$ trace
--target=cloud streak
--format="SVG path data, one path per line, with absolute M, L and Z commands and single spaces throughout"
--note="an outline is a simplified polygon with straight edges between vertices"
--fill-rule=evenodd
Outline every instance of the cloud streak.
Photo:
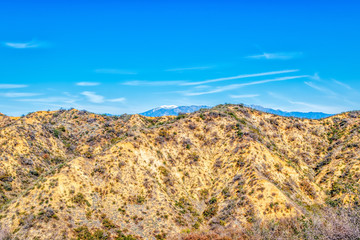
M 109 102 L 123 102 L 127 99 L 123 97 L 122 98 L 118 98 L 106 100 Z
M 109 99 L 105 99 L 105 97 L 101 95 L 99 95 L 94 92 L 85 91 L 81 93 L 81 94 L 85 96 L 89 102 L 96 103 L 112 102 L 116 103 L 117 102 L 122 102 L 126 101 L 126 98 L 122 97 L 121 98 Z
M 75 84 L 78 86 L 97 86 L 101 84 L 98 82 L 79 82 Z
M 20 88 L 24 88 L 28 87 L 28 85 L 20 84 L 0 84 L 0 89 L 13 89 Z
M 298 108 L 294 108 L 293 106 L 289 108 L 280 108 L 286 111 L 294 111 L 307 112 L 311 111 L 318 112 L 333 113 L 337 113 L 341 112 L 341 107 L 333 106 L 321 105 L 299 101 L 295 101 L 284 96 L 277 94 L 278 93 L 269 92 L 268 94 L 273 98 L 281 100 L 282 102 L 286 102 L 291 104 L 292 105 L 299 106 Z
M 196 70 L 204 70 L 209 69 L 214 67 L 210 66 L 200 66 L 198 67 L 194 67 L 182 68 L 166 69 L 165 71 L 173 72 L 177 71 L 181 71 Z
M 335 84 L 336 83 L 338 85 L 339 85 L 349 90 L 353 90 L 351 89 L 353 88 L 348 85 L 342 82 L 335 80 L 333 80 Z
M 245 83 L 237 84 L 233 84 L 216 88 L 212 90 L 203 92 L 183 92 L 184 95 L 189 96 L 195 96 L 209 94 L 218 93 L 231 90 L 236 89 L 247 86 L 262 84 L 272 82 L 285 81 L 295 79 L 304 78 L 309 76 L 307 75 L 301 75 L 299 76 L 295 76 L 283 77 L 271 79 L 262 80 Z
M 292 69 L 294 70 L 287 70 L 275 71 L 259 73 L 251 74 L 247 74 L 230 77 L 221 78 L 206 80 L 205 81 L 191 82 L 181 84 L 185 86 L 198 85 L 210 83 L 218 82 L 223 81 L 227 81 L 231 80 L 247 78 L 263 76 L 275 75 L 279 74 L 290 73 L 300 71 L 296 69 Z
M 99 95 L 98 96 L 95 92 L 85 91 L 81 93 L 81 94 L 85 96 L 88 100 L 89 101 L 93 103 L 103 103 L 105 100 L 103 96 Z
M 230 97 L 235 99 L 244 98 L 252 98 L 257 97 L 260 95 L 258 94 L 245 94 L 243 95 L 230 95 Z
M 43 46 L 44 44 L 40 42 L 32 41 L 28 42 L 5 42 L 4 45 L 11 48 L 20 49 L 37 48 Z
M 95 69 L 96 74 L 97 73 L 104 74 L 111 74 L 128 75 L 135 75 L 138 73 L 136 72 L 120 69 Z
M 329 106 L 314 104 L 305 102 L 297 101 L 293 101 L 289 100 L 289 103 L 296 105 L 302 106 L 307 108 L 306 109 L 301 111 L 313 111 L 318 112 L 333 113 L 337 113 L 341 112 L 341 108 L 339 107 Z
M 136 80 L 132 81 L 128 81 L 121 84 L 123 85 L 132 86 L 166 86 L 179 85 L 185 83 L 185 81 L 141 81 Z
M 271 53 L 267 53 L 263 52 L 265 53 L 258 55 L 254 55 L 248 56 L 245 58 L 255 59 L 259 59 L 276 60 L 287 60 L 300 57 L 302 56 L 302 53 L 300 52 L 287 52 Z
M 73 103 L 77 101 L 75 100 L 70 98 L 60 97 L 46 97 L 44 98 L 37 98 L 21 99 L 17 99 L 16 101 L 24 102 L 28 102 L 45 103 Z
M 41 95 L 42 94 L 36 93 L 23 93 L 12 92 L 8 93 L 0 93 L 0 96 L 12 98 L 23 97 L 29 97 Z
M 304 82 L 306 85 L 316 90 L 324 93 L 330 95 L 337 95 L 336 93 L 331 90 L 324 87 L 321 87 L 311 82 Z

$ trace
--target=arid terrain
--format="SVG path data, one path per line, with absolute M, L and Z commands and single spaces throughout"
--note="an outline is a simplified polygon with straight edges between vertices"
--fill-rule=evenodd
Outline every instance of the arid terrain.
M 220 105 L 213 108 L 177 116 L 153 118 L 136 115 L 106 116 L 73 109 L 67 110 L 34 112 L 22 117 L 0 116 L 0 239 L 191 239 L 360 239 L 359 189 L 360 171 L 360 112 L 349 112 L 318 120 L 283 117 L 261 112 L 239 105 Z

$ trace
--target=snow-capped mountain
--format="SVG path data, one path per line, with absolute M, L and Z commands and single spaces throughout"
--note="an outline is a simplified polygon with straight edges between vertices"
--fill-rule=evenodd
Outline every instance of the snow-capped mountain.
M 165 106 L 158 107 L 142 113 L 139 114 L 141 115 L 151 117 L 169 116 L 173 115 L 176 116 L 180 113 L 189 113 L 194 112 L 202 108 L 211 108 L 208 106 L 194 106 L 196 105 L 189 106 L 185 106 L 167 105 L 163 105 Z

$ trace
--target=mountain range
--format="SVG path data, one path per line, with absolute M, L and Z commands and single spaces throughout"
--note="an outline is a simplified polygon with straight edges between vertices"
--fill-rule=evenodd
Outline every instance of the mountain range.
M 210 108 L 212 107 L 204 105 L 198 106 L 195 105 L 187 106 L 165 105 L 139 114 L 141 115 L 150 117 L 171 116 L 176 116 L 182 113 L 189 113 L 197 111 L 200 109 Z M 258 105 L 243 105 L 260 111 L 261 111 L 281 116 L 292 117 L 302 118 L 315 119 L 319 119 L 329 117 L 334 114 L 329 114 L 321 112 L 290 112 L 268 108 L 263 107 Z
M 139 114 L 141 115 L 149 117 L 153 117 L 170 116 L 177 116 L 181 113 L 191 113 L 199 110 L 203 108 L 211 108 L 208 106 L 203 105 L 199 106 L 194 105 L 188 106 L 183 106 L 169 105 L 165 105 L 160 107 L 152 109 L 148 111 Z

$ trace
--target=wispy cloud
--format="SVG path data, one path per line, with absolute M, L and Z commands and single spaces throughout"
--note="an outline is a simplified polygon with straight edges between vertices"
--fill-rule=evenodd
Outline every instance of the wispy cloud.
M 127 99 L 123 97 L 122 98 L 118 98 L 106 100 L 109 102 L 123 102 Z
M 126 101 L 126 98 L 122 97 L 120 98 L 110 99 L 106 99 L 104 96 L 96 94 L 95 92 L 94 92 L 85 91 L 80 94 L 84 95 L 87 98 L 89 102 L 96 103 L 113 102 L 122 102 Z
M 354 93 L 358 94 L 358 92 L 350 86 L 349 85 L 337 80 L 333 79 L 324 79 L 320 77 L 318 73 L 316 73 L 308 78 L 312 79 L 311 80 L 315 81 L 319 84 L 327 85 L 331 85 L 332 88 L 338 90 L 337 86 L 341 86 L 341 87 L 351 91 L 354 95 Z M 335 96 L 336 95 L 339 97 L 344 97 L 347 95 L 341 94 L 337 94 L 333 91 L 327 89 L 323 87 L 316 86 L 314 83 L 310 84 L 304 83 L 306 84 L 313 88 L 323 92 L 331 94 Z M 351 93 L 349 92 L 348 92 L 349 94 Z
M 272 53 L 268 53 L 264 52 L 263 54 L 247 56 L 246 58 L 257 59 L 266 59 L 273 60 L 271 59 L 278 60 L 287 60 L 297 58 L 302 56 L 302 52 L 284 52 Z
M 45 45 L 44 43 L 35 41 L 32 41 L 28 42 L 5 42 L 4 45 L 11 48 L 22 49 L 33 48 L 37 48 Z
M 341 86 L 349 90 L 353 90 L 351 89 L 353 88 L 348 85 L 342 82 L 335 80 L 333 80 L 334 84 L 335 82 L 336 84 Z
M 325 93 L 329 95 L 337 95 L 336 93 L 331 90 L 324 87 L 319 86 L 311 82 L 304 82 L 305 84 L 314 89 L 321 92 Z
M 184 83 L 184 81 L 141 81 L 136 80 L 132 81 L 129 81 L 122 83 L 123 85 L 134 86 L 164 86 L 179 85 Z
M 294 101 L 294 100 L 279 94 L 278 93 L 268 92 L 268 94 L 274 98 L 278 99 L 285 103 L 289 103 L 293 106 L 287 107 L 281 107 L 282 110 L 289 111 L 294 111 L 307 112 L 312 111 L 317 112 L 334 113 L 338 113 L 342 111 L 342 108 L 338 106 L 333 106 L 324 105 L 309 103 L 302 101 Z
M 311 79 L 315 81 L 321 81 L 322 80 L 319 75 L 320 74 L 316 73 L 313 75 L 308 77 Z
M 338 113 L 342 111 L 340 107 L 324 105 L 321 105 L 304 102 L 298 101 L 291 101 L 290 99 L 289 103 L 296 105 L 299 105 L 304 107 L 306 108 L 302 111 L 313 111 L 317 112 L 334 113 Z
M 96 73 L 107 74 L 111 74 L 128 75 L 136 75 L 137 73 L 138 72 L 131 71 L 120 69 L 96 69 L 95 71 Z
M 0 93 L 0 96 L 12 98 L 23 97 L 29 97 L 41 95 L 42 94 L 36 93 L 23 93 L 15 92 L 11 92 L 9 93 Z
M 85 91 L 80 94 L 85 95 L 88 100 L 89 101 L 93 103 L 103 103 L 105 100 L 103 96 L 99 95 L 98 95 L 94 92 Z
M 20 84 L 0 84 L 0 89 L 11 89 L 20 88 L 24 88 L 28 87 L 28 85 Z
M 79 82 L 75 84 L 78 86 L 97 86 L 101 84 L 98 82 Z
M 300 76 L 296 76 L 282 77 L 273 79 L 269 79 L 256 81 L 246 83 L 236 84 L 227 85 L 227 86 L 218 87 L 212 90 L 203 92 L 182 92 L 184 95 L 189 96 L 195 96 L 209 94 L 222 92 L 231 90 L 236 89 L 247 86 L 254 85 L 262 84 L 272 82 L 285 81 L 295 79 L 308 77 L 308 75 L 302 75 Z
M 17 101 L 25 102 L 29 102 L 46 103 L 72 103 L 76 102 L 76 100 L 71 98 L 59 97 L 46 97 L 44 98 L 35 98 L 21 99 L 17 99 Z
M 260 95 L 258 94 L 245 94 L 243 95 L 230 95 L 230 97 L 235 99 L 244 98 L 252 98 L 257 97 Z
M 275 71 L 259 73 L 251 74 L 247 74 L 230 77 L 220 78 L 207 80 L 203 81 L 195 82 L 188 82 L 181 84 L 185 86 L 196 85 L 204 84 L 216 82 L 225 81 L 238 79 L 255 77 L 264 76 L 274 75 L 279 74 L 290 73 L 300 71 L 296 69 L 292 69 L 294 70 L 287 70 Z
M 197 66 L 199 67 L 195 67 L 179 68 L 167 69 L 164 71 L 180 71 L 195 70 L 203 70 L 213 68 L 212 66 Z

